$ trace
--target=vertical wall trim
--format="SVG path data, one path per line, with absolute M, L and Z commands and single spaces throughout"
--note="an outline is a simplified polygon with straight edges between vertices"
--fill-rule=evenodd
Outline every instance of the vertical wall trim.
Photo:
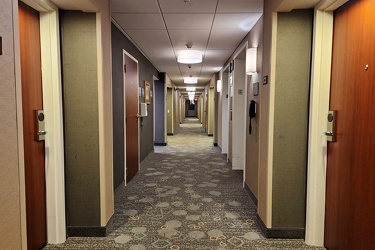
M 167 82 L 169 78 L 169 77 L 165 72 L 165 76 L 164 91 L 164 129 L 165 127 L 164 134 L 164 140 L 167 144 L 168 143 L 167 140 L 168 127 L 167 126 L 167 108 Z
M 275 80 L 276 72 L 276 56 L 277 34 L 277 12 L 272 12 L 272 30 L 271 53 L 270 74 L 269 83 L 270 93 L 269 116 L 268 139 L 268 149 L 267 156 L 268 160 L 267 165 L 267 193 L 266 202 L 267 206 L 266 211 L 266 220 L 265 224 L 268 228 L 272 227 L 272 193 L 273 184 L 272 186 L 273 180 L 273 156 L 274 122 L 274 114 L 275 92 L 275 88 L 276 78 Z
M 125 84 L 126 80 L 125 67 L 126 64 L 124 63 L 126 62 L 125 55 L 129 54 L 124 50 L 122 52 L 123 63 L 122 61 L 123 84 L 123 96 L 124 116 L 124 130 L 123 128 L 124 136 L 124 159 L 124 184 L 126 187 L 127 183 L 127 177 L 126 150 L 126 139 L 127 141 L 126 134 L 126 124 L 127 120 L 126 111 L 126 88 Z
M 23 122 L 22 101 L 21 68 L 20 55 L 19 32 L 18 9 L 18 0 L 13 0 L 13 14 L 12 12 L 13 20 L 14 51 L 15 65 L 16 93 L 17 111 L 17 133 L 18 133 L 19 173 L 20 202 L 21 220 L 20 222 L 21 226 L 21 231 L 22 249 L 25 250 L 27 249 L 27 237 L 26 214 L 26 201 L 25 186 L 24 151 L 23 128 Z
M 248 101 L 249 103 L 247 92 L 248 94 L 248 86 L 249 80 L 252 78 L 246 72 L 246 67 L 245 69 L 245 86 L 244 91 L 243 93 L 245 97 L 243 111 L 244 109 L 244 114 L 243 114 L 245 118 L 244 121 L 244 141 L 243 145 L 244 153 L 244 159 L 243 184 L 243 188 L 245 188 L 246 180 L 246 162 L 247 154 L 246 156 L 247 149 L 246 144 L 247 146 L 247 139 L 246 141 L 247 135 L 247 126 L 248 112 L 247 107 Z M 246 55 L 248 47 L 248 41 L 247 40 L 244 47 Z M 246 66 L 246 62 L 247 58 L 245 58 L 245 64 Z
M 46 129 L 48 133 L 46 137 L 45 147 L 51 149 L 46 152 L 46 193 L 47 215 L 47 229 L 48 243 L 57 244 L 65 242 L 66 238 L 65 198 L 64 157 L 63 117 L 62 96 L 61 73 L 60 42 L 58 8 L 49 2 L 50 12 L 40 12 L 41 48 L 42 70 L 43 94 L 43 100 L 46 117 Z
M 139 63 L 138 60 L 125 50 L 123 48 L 123 65 L 125 65 L 125 55 L 132 59 L 137 65 L 137 80 L 139 81 Z M 124 172 L 125 184 L 126 185 L 126 140 L 126 125 L 125 123 L 124 130 L 124 162 L 125 168 Z M 124 77 L 123 81 L 124 87 L 124 116 L 125 120 L 127 119 L 126 112 L 126 89 L 125 82 L 126 74 L 124 71 Z M 138 169 L 140 169 L 140 127 L 138 130 Z M 137 103 L 139 103 L 139 96 L 137 95 L 138 100 Z M 137 113 L 139 113 L 139 106 L 138 104 L 138 109 Z M 137 86 L 139 86 L 139 83 L 138 81 Z
M 325 194 L 326 186 L 326 168 L 327 150 L 326 152 L 327 142 L 324 133 L 326 130 L 326 117 L 329 106 L 329 101 L 332 54 L 333 26 L 334 17 L 333 16 L 333 11 L 349 1 L 347 0 L 321 0 L 315 7 L 314 17 L 312 63 L 311 77 L 309 127 L 308 169 L 307 182 L 306 224 L 305 242 L 309 245 L 324 246 L 324 229 L 325 207 L 326 198 Z
M 316 10 L 315 11 L 313 50 L 311 84 L 310 114 L 308 160 L 307 198 L 306 211 L 306 244 L 323 246 L 324 242 L 325 195 L 326 183 L 326 168 L 327 150 L 327 142 L 324 133 L 326 129 L 326 117 L 329 107 L 330 79 L 331 73 L 332 38 L 333 38 L 333 13 Z
M 111 26 L 110 1 L 106 0 L 107 1 L 95 1 L 98 8 L 96 15 L 96 34 L 97 56 L 97 68 L 98 90 L 98 102 L 99 146 L 99 160 L 100 182 L 100 223 L 102 227 L 105 227 L 114 213 L 114 201 L 113 178 L 113 134 L 112 89 L 111 74 L 112 70 L 111 49 Z
M 102 17 L 101 13 L 96 13 L 96 25 L 97 63 L 97 68 L 98 90 L 98 99 L 99 137 L 99 160 L 100 182 L 100 222 L 101 226 L 105 226 L 106 222 L 106 209 L 105 198 L 106 194 L 105 177 L 105 165 L 106 161 L 105 146 L 105 129 L 104 110 L 104 103 L 103 96 L 104 92 L 103 79 L 103 62 L 102 31 L 102 26 L 101 28 Z
M 153 76 L 152 94 L 153 108 L 154 109 L 153 112 L 153 142 L 155 142 L 155 96 L 154 98 L 155 94 L 155 81 L 156 81 L 160 80 L 154 75 Z

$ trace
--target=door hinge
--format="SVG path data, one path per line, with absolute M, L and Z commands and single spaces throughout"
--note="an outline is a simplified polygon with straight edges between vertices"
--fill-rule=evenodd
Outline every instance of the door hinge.
M 126 73 L 126 65 L 124 63 L 124 73 Z

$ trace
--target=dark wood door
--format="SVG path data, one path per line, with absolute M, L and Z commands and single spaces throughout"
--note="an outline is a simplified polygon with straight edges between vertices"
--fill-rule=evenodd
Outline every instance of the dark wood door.
M 45 159 L 44 142 L 37 142 L 36 110 L 43 109 L 42 94 L 41 63 L 39 13 L 22 2 L 19 2 L 19 20 L 20 38 L 21 60 L 22 96 L 23 119 L 24 141 L 25 173 L 26 195 L 26 208 L 27 236 L 28 250 L 39 249 L 47 243 L 46 222 L 46 200 L 45 177 Z
M 330 105 L 330 110 L 337 110 L 337 142 L 328 142 L 327 182 L 325 231 L 325 246 L 331 250 L 337 249 L 341 250 L 350 249 L 375 249 L 375 104 L 375 0 L 352 0 L 334 12 L 334 34 Z
M 138 85 L 138 64 L 131 58 L 125 54 L 125 82 L 126 104 L 126 182 L 128 182 L 135 176 L 138 171 L 139 166 L 138 151 L 138 116 Z

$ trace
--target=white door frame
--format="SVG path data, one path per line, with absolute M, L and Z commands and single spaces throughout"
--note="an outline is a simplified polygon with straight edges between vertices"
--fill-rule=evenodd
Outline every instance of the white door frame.
M 29 6 L 40 12 L 40 26 L 42 73 L 43 97 L 43 103 L 45 114 L 45 126 L 47 133 L 45 143 L 46 204 L 47 228 L 47 242 L 54 244 L 63 243 L 66 239 L 65 198 L 64 159 L 63 120 L 60 50 L 59 25 L 58 7 L 48 0 L 22 0 Z M 19 149 L 19 168 L 21 181 L 20 186 L 21 222 L 22 238 L 22 248 L 27 249 L 25 185 L 24 155 L 22 101 L 20 50 L 19 40 L 18 1 L 14 0 L 13 3 L 14 42 L 16 63 L 16 86 L 17 106 Z
M 240 155 L 240 164 L 238 164 L 239 168 L 236 168 L 237 160 L 235 161 L 233 152 L 239 150 L 233 150 L 234 145 L 236 145 L 238 141 L 234 142 L 233 141 L 233 126 L 232 129 L 232 168 L 234 169 L 239 169 L 243 170 L 243 186 L 245 181 L 246 161 L 246 135 L 247 133 L 246 128 L 247 107 L 247 88 L 248 76 L 246 73 L 246 69 L 242 72 L 237 72 L 241 75 L 245 75 L 242 83 L 244 88 L 243 91 L 243 103 L 242 107 L 239 107 L 238 110 L 235 110 L 237 114 L 242 114 L 241 117 L 244 117 L 240 126 L 242 126 L 242 131 L 237 131 L 237 133 L 242 133 L 241 139 L 242 138 L 243 139 L 242 143 L 241 152 L 236 156 Z M 246 41 L 243 45 L 238 48 L 237 48 L 236 52 L 234 56 L 234 61 L 236 60 L 240 53 L 246 53 L 248 46 L 248 41 Z M 236 66 L 235 64 L 234 68 L 234 72 L 236 72 Z M 234 102 L 235 98 L 233 99 L 233 103 L 232 105 L 234 106 Z M 246 66 L 246 57 L 244 62 Z M 235 93 L 233 93 L 233 97 L 235 97 Z M 238 99 L 242 97 L 237 97 Z M 239 70 L 238 68 L 237 66 L 237 70 Z M 235 82 L 232 83 L 235 84 Z M 233 167 L 234 164 L 234 168 Z
M 126 122 L 127 118 L 126 113 L 126 90 L 125 81 L 126 77 L 125 68 L 125 55 L 132 59 L 137 65 L 137 86 L 139 90 L 139 65 L 138 60 L 125 50 L 123 49 L 123 77 L 123 83 L 124 89 L 123 87 L 124 104 L 123 102 L 124 108 L 124 182 L 126 187 L 126 172 L 127 168 L 126 163 Z M 138 120 L 138 171 L 140 168 L 140 123 Z M 139 93 L 137 93 L 137 114 L 139 114 Z
M 309 132 L 308 165 L 306 216 L 306 228 L 305 240 L 308 245 L 324 246 L 324 229 L 326 190 L 327 142 L 324 133 L 327 129 L 326 124 L 326 118 L 329 107 L 331 64 L 333 29 L 333 11 L 347 2 L 349 0 L 323 0 L 315 6 L 314 25 L 314 32 L 312 58 L 312 67 L 310 97 Z

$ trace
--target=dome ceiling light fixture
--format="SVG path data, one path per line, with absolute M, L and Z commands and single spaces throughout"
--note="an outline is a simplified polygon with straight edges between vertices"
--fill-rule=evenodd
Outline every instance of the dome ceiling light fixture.
M 177 52 L 177 59 L 178 63 L 187 64 L 192 64 L 201 63 L 202 61 L 202 52 L 196 50 L 192 50 L 193 45 L 191 44 L 187 44 L 185 45 L 187 49 L 188 50 L 182 50 Z

